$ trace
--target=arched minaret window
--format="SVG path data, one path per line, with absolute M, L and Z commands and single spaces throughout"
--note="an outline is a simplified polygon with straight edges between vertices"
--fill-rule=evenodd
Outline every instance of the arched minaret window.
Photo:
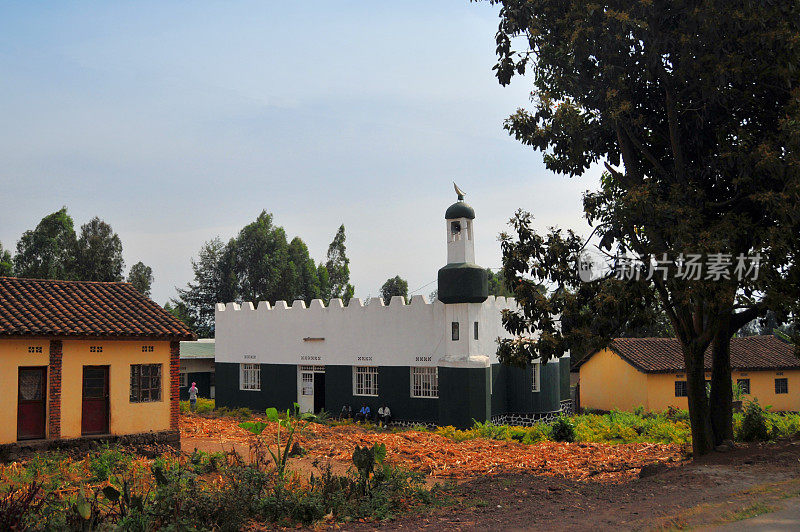
M 452 221 L 450 225 L 450 241 L 452 242 L 456 241 L 461 240 L 462 236 L 462 227 L 460 221 Z

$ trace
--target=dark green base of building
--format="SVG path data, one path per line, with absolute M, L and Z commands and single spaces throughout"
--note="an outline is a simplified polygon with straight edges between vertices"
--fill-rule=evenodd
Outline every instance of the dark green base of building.
M 353 395 L 353 366 L 326 365 L 324 375 L 324 399 L 315 397 L 318 407 L 337 417 L 345 404 L 349 405 L 355 414 L 363 405 L 368 405 L 374 414 L 383 403 L 389 405 L 394 420 L 406 422 L 463 428 L 471 427 L 475 421 L 484 422 L 507 412 L 545 413 L 560 410 L 563 393 L 569 398 L 569 359 L 544 365 L 540 369 L 540 391 L 532 393 L 532 372 L 530 368 L 525 369 L 494 365 L 490 368 L 462 368 L 438 367 L 438 398 L 411 398 L 411 369 L 407 366 L 382 366 L 378 368 L 378 396 Z M 289 409 L 298 399 L 298 366 L 285 364 L 261 364 L 261 391 L 240 390 L 240 364 L 216 362 L 216 406 L 232 408 L 247 407 L 260 413 L 270 406 L 282 410 Z M 566 374 L 566 392 L 562 391 L 562 374 Z

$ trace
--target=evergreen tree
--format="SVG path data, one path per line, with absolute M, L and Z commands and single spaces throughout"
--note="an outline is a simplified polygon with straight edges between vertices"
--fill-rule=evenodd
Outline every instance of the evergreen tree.
M 120 238 L 113 230 L 110 225 L 96 217 L 80 227 L 81 231 L 76 243 L 73 265 L 72 278 L 79 280 L 112 282 L 123 280 L 124 261 L 122 255 L 122 244 Z
M 392 296 L 402 296 L 407 299 L 408 297 L 408 282 L 399 276 L 396 276 L 387 280 L 382 286 L 380 290 L 380 294 L 385 304 L 389 306 Z
M 132 266 L 128 275 L 127 282 L 131 283 L 138 291 L 147 297 L 150 297 L 151 293 L 151 286 L 154 280 L 151 268 L 140 261 Z
M 341 298 L 347 304 L 354 293 L 354 287 L 349 283 L 350 277 L 349 264 L 349 260 L 346 255 L 345 238 L 345 226 L 341 225 L 336 234 L 328 249 L 326 267 L 328 273 L 329 283 L 329 290 L 326 299 Z
M 26 231 L 17 243 L 17 252 L 14 258 L 14 271 L 16 276 L 25 278 L 58 279 L 64 280 L 73 278 L 76 237 L 72 218 L 68 215 L 66 207 L 46 216 L 38 223 L 35 229 Z
M 194 313 L 188 308 L 184 302 L 175 299 L 171 299 L 164 305 L 164 309 L 181 321 L 191 330 L 197 334 L 200 338 L 210 337 L 206 334 L 202 334 L 197 328 L 197 324 Z M 202 331 L 207 333 L 207 330 Z
M 178 300 L 171 303 L 172 312 L 193 329 L 200 337 L 214 337 L 214 316 L 216 303 L 237 301 L 237 294 L 235 288 L 235 280 L 232 272 L 229 248 L 233 241 L 226 246 L 218 237 L 205 243 L 201 249 L 197 260 L 192 259 L 192 267 L 194 275 L 194 282 L 188 283 L 186 289 L 178 289 Z
M 0 243 L 0 276 L 13 276 L 13 260 L 11 254 L 8 250 L 3 249 L 2 243 Z
M 288 251 L 289 260 L 294 269 L 294 276 L 293 289 L 295 298 L 303 299 L 307 304 L 314 299 L 321 298 L 320 284 L 317 267 L 309 255 L 308 249 L 304 242 L 299 237 L 295 237 L 289 244 Z
M 279 300 L 293 301 L 296 295 L 295 290 L 296 268 L 289 260 L 288 246 L 285 231 L 282 227 L 273 225 L 273 216 L 263 210 L 255 221 L 243 228 L 228 248 L 232 255 L 233 273 L 236 279 L 237 295 L 239 300 L 256 302 L 265 301 L 272 303 Z

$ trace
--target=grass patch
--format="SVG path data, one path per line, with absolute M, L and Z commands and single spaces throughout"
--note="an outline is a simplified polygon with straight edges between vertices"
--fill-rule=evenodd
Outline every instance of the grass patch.
M 532 444 L 544 441 L 566 441 L 619 444 L 626 443 L 655 443 L 685 445 L 691 443 L 691 430 L 687 411 L 671 408 L 662 412 L 645 412 L 640 408 L 633 412 L 613 411 L 606 413 L 588 413 L 559 418 L 553 423 L 540 422 L 526 427 L 475 422 L 471 428 L 463 430 L 450 426 L 429 429 L 424 426 L 414 426 L 411 430 L 435 433 L 458 442 L 481 438 Z M 733 423 L 737 441 L 772 440 L 800 436 L 800 414 L 771 412 L 770 407 L 760 408 L 756 403 L 741 413 L 734 414 Z M 393 431 L 407 429 L 389 429 Z
M 735 512 L 730 513 L 725 516 L 726 520 L 731 521 L 729 522 L 739 521 L 756 517 L 776 510 L 777 509 L 762 502 L 757 502 L 741 509 Z

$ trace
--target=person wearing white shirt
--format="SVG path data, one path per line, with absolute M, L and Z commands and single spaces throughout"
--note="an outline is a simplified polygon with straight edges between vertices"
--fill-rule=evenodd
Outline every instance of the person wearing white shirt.
M 391 412 L 388 406 L 384 403 L 378 410 L 378 418 L 380 422 L 383 426 L 388 426 L 391 420 Z

